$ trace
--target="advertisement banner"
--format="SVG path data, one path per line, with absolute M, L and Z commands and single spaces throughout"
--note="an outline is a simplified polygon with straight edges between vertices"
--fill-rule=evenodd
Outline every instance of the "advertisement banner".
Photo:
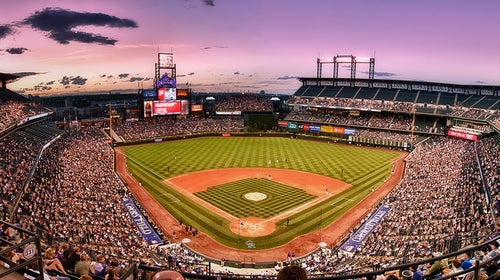
M 288 127 L 288 122 L 284 121 L 278 121 L 278 126 L 281 127 Z
M 329 126 L 321 126 L 321 132 L 323 132 L 332 133 L 333 131 L 333 127 Z
M 236 115 L 241 115 L 241 111 L 216 111 L 215 114 L 218 115 L 229 115 L 227 116 Z
M 143 88 L 142 93 L 143 98 L 150 99 L 155 99 L 157 97 L 157 93 L 155 89 L 144 89 Z
M 333 127 L 333 133 L 338 134 L 344 134 L 344 128 L 342 127 Z
M 129 198 L 123 198 L 122 202 L 132 218 L 136 225 L 139 231 L 139 234 L 146 240 L 148 244 L 153 245 L 162 243 L 161 239 L 146 219 L 138 209 L 134 202 Z
M 152 111 L 153 106 L 153 102 L 151 101 L 145 101 L 144 104 L 144 117 L 147 118 L 154 116 L 153 115 L 153 109 Z
M 179 101 L 154 101 L 153 104 L 153 115 L 156 116 L 179 114 L 181 113 L 181 105 L 180 107 L 181 102 Z
M 191 111 L 194 112 L 199 112 L 203 111 L 203 104 L 192 104 L 191 107 Z
M 176 92 L 178 98 L 179 97 L 187 97 L 189 96 L 189 92 L 188 89 L 180 89 L 178 88 Z
M 186 100 L 180 100 L 181 104 L 181 113 L 182 115 L 186 115 L 189 114 L 189 110 L 188 101 Z
M 355 129 L 349 128 L 345 128 L 344 130 L 344 134 L 349 135 L 351 135 L 355 133 Z
M 316 125 L 310 125 L 310 129 L 309 129 L 310 131 L 319 132 L 321 131 L 321 127 Z
M 288 128 L 293 129 L 297 129 L 298 127 L 299 126 L 295 123 L 288 123 Z
M 305 131 L 309 131 L 309 124 L 304 124 L 303 127 L 304 132 Z
M 478 136 L 474 134 L 470 134 L 465 132 L 453 130 L 451 128 L 447 133 L 448 136 L 453 137 L 469 140 L 476 141 L 478 138 Z
M 363 241 L 380 222 L 385 216 L 389 211 L 391 207 L 383 205 L 377 209 L 375 213 L 371 215 L 369 219 L 367 219 L 359 229 L 351 236 L 350 236 L 348 240 L 341 245 L 340 249 L 347 252 L 354 253 Z

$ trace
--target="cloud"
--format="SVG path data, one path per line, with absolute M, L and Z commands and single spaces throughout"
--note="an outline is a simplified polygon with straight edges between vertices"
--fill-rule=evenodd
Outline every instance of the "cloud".
M 141 77 L 140 77 L 131 77 L 129 81 L 130 82 L 141 81 L 145 79 Z
M 290 76 L 286 75 L 284 76 L 276 78 L 279 80 L 294 80 L 299 78 L 296 76 Z
M 240 75 L 240 73 L 241 72 L 237 71 L 232 74 L 236 75 Z
M 129 75 L 128 73 L 121 73 L 123 74 L 119 74 L 118 77 L 121 79 L 127 78 Z
M 476 81 L 473 83 L 480 84 L 486 84 L 486 82 L 482 81 Z
M 16 73 L 12 73 L 13 75 L 21 77 L 31 76 L 35 75 L 44 74 L 46 73 L 30 72 L 18 72 Z
M 201 49 L 202 50 L 208 50 L 214 48 L 221 49 L 225 48 L 229 48 L 226 46 L 215 45 L 213 46 L 208 46 Z
M 185 0 L 185 3 L 187 3 L 184 7 L 187 9 L 193 9 L 197 7 L 197 6 L 198 5 L 194 4 L 194 0 Z M 212 7 L 215 6 L 215 0 L 202 0 L 203 5 Z
M 71 80 L 70 82 L 70 77 L 66 76 L 65 76 L 61 79 L 60 84 L 65 85 L 66 85 L 66 86 L 70 84 Z
M 71 84 L 72 85 L 85 85 L 87 80 L 87 79 L 80 76 L 75 77 L 71 76 L 63 76 L 63 78 L 58 82 L 61 84 L 65 86 L 65 88 L 69 88 Z
M 28 50 L 27 48 L 19 47 L 17 48 L 11 48 L 4 50 L 8 53 L 11 54 L 21 54 Z
M 9 35 L 14 33 L 14 31 L 10 25 L 0 25 L 0 39 L 7 37 Z
M 195 75 L 195 72 L 191 72 L 187 74 L 183 74 L 177 75 L 177 78 L 186 77 L 187 76 L 191 76 Z
M 38 86 L 34 86 L 33 89 L 35 91 L 47 91 L 52 90 L 52 87 L 48 86 L 46 86 L 36 85 Z
M 79 76 L 76 77 L 72 79 L 72 84 L 79 85 L 85 85 L 87 80 L 86 78 L 83 78 Z
M 55 83 L 55 80 L 54 80 L 47 82 L 46 85 L 51 85 Z
M 207 6 L 215 6 L 215 0 L 203 0 L 203 3 Z
M 84 26 L 105 26 L 119 28 L 138 28 L 137 24 L 134 20 L 120 18 L 101 13 L 76 12 L 59 8 L 45 8 L 24 19 L 23 23 L 32 27 L 32 28 L 46 32 L 48 37 L 56 41 L 61 44 L 68 44 L 72 41 L 87 43 L 94 43 L 106 45 L 114 45 L 118 40 L 96 34 L 80 31 L 74 31 L 74 29 Z

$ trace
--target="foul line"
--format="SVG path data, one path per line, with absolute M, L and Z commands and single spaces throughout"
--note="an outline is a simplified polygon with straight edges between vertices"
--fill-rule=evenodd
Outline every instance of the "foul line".
M 229 220 L 233 219 L 234 220 L 238 220 L 240 219 L 236 217 L 217 207 L 212 204 L 211 204 L 189 192 L 184 189 L 180 186 L 172 182 L 168 179 L 164 181 L 164 182 L 173 187 L 177 190 L 185 194 L 186 194 L 186 196 L 200 204 L 202 204 L 208 209 L 214 209 L 218 210 L 216 212 L 224 216 Z
M 158 195 L 161 197 L 172 197 L 173 199 L 169 201 L 166 202 L 169 203 L 177 203 L 181 201 L 177 198 L 177 197 L 170 193 L 165 193 Z
M 320 197 L 300 206 L 299 206 L 281 214 L 268 219 L 263 221 L 257 224 L 262 224 L 268 222 L 275 221 L 273 220 L 278 220 L 285 217 L 290 216 L 295 213 L 302 211 L 302 210 L 313 206 L 329 198 L 334 195 L 340 191 L 342 191 L 347 188 L 348 188 L 352 185 L 350 184 L 346 184 L 342 186 L 343 187 L 337 189 L 330 194 Z

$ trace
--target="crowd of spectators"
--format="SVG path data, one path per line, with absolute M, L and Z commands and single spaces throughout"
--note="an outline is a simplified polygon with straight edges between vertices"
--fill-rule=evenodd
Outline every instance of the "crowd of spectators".
M 152 119 L 146 122 L 137 122 L 133 121 L 124 123 L 113 127 L 114 131 L 124 139 L 128 141 L 159 138 L 172 136 L 200 134 L 205 133 L 222 133 L 241 132 L 244 127 L 244 122 L 242 117 L 222 117 L 220 118 L 208 118 L 204 119 L 194 118 L 188 118 L 170 119 L 162 118 Z
M 295 104 L 299 104 L 311 106 L 315 106 L 330 107 L 360 109 L 381 110 L 386 111 L 409 112 L 413 112 L 413 103 L 382 100 L 361 99 L 343 98 L 319 97 L 312 98 L 295 97 L 294 102 Z
M 36 156 L 40 150 L 44 143 L 40 141 L 35 135 L 29 134 L 22 131 L 16 131 L 0 139 L 0 199 L 3 210 L 0 214 L 5 218 L 7 211 L 11 208 L 15 198 L 19 194 L 19 190 L 22 189 L 24 183 L 27 178 L 28 174 L 31 169 Z
M 353 256 L 342 252 L 336 247 L 330 250 L 324 250 L 297 261 L 311 273 L 336 273 L 353 269 L 377 266 L 381 268 L 401 262 L 426 258 L 436 251 L 446 253 L 451 244 L 460 238 L 462 247 L 468 245 L 465 237 L 488 235 L 487 227 L 492 221 L 486 206 L 477 171 L 473 143 L 462 140 L 447 138 L 436 138 L 419 145 L 407 160 L 407 167 L 404 179 L 381 203 L 391 206 L 391 211 Z M 95 261 L 98 255 L 105 255 L 108 262 L 112 259 L 129 260 L 143 260 L 154 265 L 173 263 L 178 269 L 188 272 L 206 274 L 207 270 L 202 257 L 181 246 L 163 246 L 151 251 L 136 233 L 136 229 L 121 203 L 121 198 L 130 194 L 112 171 L 112 152 L 98 131 L 91 130 L 80 132 L 68 131 L 67 136 L 54 144 L 43 158 L 17 213 L 17 218 L 25 228 L 36 231 L 41 228 L 50 231 L 53 237 L 76 245 L 83 251 L 92 256 L 90 262 Z M 485 152 L 489 159 L 484 161 L 484 169 L 490 169 L 496 156 L 488 152 L 494 143 L 480 141 L 478 147 L 481 158 Z M 61 205 L 72 205 L 71 208 L 57 207 Z M 410 221 L 406 224 L 401 224 L 401 220 Z
M 216 111 L 239 111 L 262 112 L 272 112 L 272 103 L 269 97 L 252 94 L 240 94 L 242 95 L 217 96 L 215 102 L 214 101 Z
M 333 111 L 333 112 L 328 111 L 308 110 L 295 110 L 286 116 L 285 120 L 290 121 L 295 121 L 315 123 L 321 123 L 335 125 L 376 128 L 410 132 L 412 129 L 412 115 L 393 115 L 369 113 L 363 113 L 358 116 L 353 116 L 346 112 Z M 422 127 L 416 126 L 414 131 L 429 132 L 429 127 Z
M 323 250 L 298 261 L 304 264 L 311 273 L 334 273 L 359 268 L 384 268 L 392 265 L 430 258 L 434 252 L 447 253 L 454 246 L 464 247 L 491 233 L 491 226 L 495 223 L 486 203 L 486 198 L 482 188 L 476 159 L 476 154 L 473 142 L 443 137 L 444 138 L 433 138 L 419 145 L 407 159 L 407 164 L 403 181 L 380 203 L 391 207 L 388 214 L 366 239 L 354 254 L 345 253 L 337 247 L 330 250 Z M 491 140 L 487 140 L 479 146 L 478 153 L 485 163 L 485 169 L 492 169 L 492 161 L 498 160 L 498 145 L 495 152 L 490 158 Z M 498 174 L 485 174 L 490 182 L 498 182 Z
M 495 116 L 491 121 L 495 127 L 496 126 L 499 130 L 500 128 L 500 112 L 496 114 L 496 118 Z
M 11 126 L 19 123 L 28 117 L 49 111 L 40 107 L 25 103 L 13 101 L 8 101 L 4 102 L 0 102 L 0 132 Z
M 495 205 L 494 209 L 495 209 L 497 216 L 500 216 L 500 175 L 499 171 L 500 159 L 500 136 L 498 135 L 477 142 L 478 148 L 478 152 L 480 156 L 481 169 L 484 175 L 486 185 L 490 191 L 489 195 L 491 200 Z
M 486 119 L 493 115 L 498 115 L 498 111 L 494 111 L 484 110 L 476 108 L 472 108 L 457 106 L 453 106 L 450 115 L 455 116 L 472 119 Z
M 309 106 L 315 106 L 339 108 L 364 109 L 412 113 L 414 110 L 419 111 L 420 108 L 435 109 L 436 112 L 447 114 L 452 116 L 456 116 L 473 119 L 485 119 L 498 114 L 498 110 L 493 111 L 476 108 L 472 108 L 460 106 L 450 106 L 404 102 L 388 100 L 364 99 L 342 98 L 322 97 L 306 98 L 295 95 L 293 103 Z
M 390 131 L 381 130 L 363 129 L 357 128 L 353 134 L 355 136 L 374 139 L 383 139 L 394 140 L 407 143 L 418 142 L 418 141 L 421 137 L 414 136 L 412 137 L 411 133 L 392 132 Z
M 475 237 L 491 234 L 492 217 L 488 211 L 475 156 L 479 155 L 481 166 L 492 196 L 499 211 L 498 175 L 495 169 L 498 165 L 498 139 L 479 140 L 476 148 L 472 142 L 443 137 L 431 139 L 417 146 L 408 158 L 404 179 L 381 203 L 391 207 L 391 211 L 367 238 L 354 255 L 343 253 L 338 247 L 322 250 L 315 254 L 295 260 L 311 274 L 332 273 L 376 266 L 381 268 L 398 263 L 427 258 L 434 252 L 446 253 L 457 242 L 463 247 L 475 241 Z M 116 266 L 117 270 L 106 270 L 119 274 L 133 261 L 139 260 L 155 265 L 163 265 L 171 263 L 183 271 L 202 274 L 207 274 L 207 269 L 202 264 L 204 258 L 181 246 L 164 246 L 153 249 L 138 235 L 136 227 L 122 203 L 122 198 L 132 196 L 113 170 L 113 153 L 100 130 L 90 128 L 82 131 L 70 130 L 45 151 L 27 190 L 15 214 L 15 221 L 25 228 L 37 232 L 42 231 L 65 245 L 53 249 L 56 255 L 64 256 L 64 249 L 79 255 L 77 262 L 100 263 L 107 267 Z M 114 129 L 127 140 L 183 135 L 191 133 L 240 131 L 244 125 L 241 118 L 197 119 L 161 120 L 157 123 L 126 123 Z M 12 201 L 31 167 L 33 159 L 43 143 L 18 133 L 3 138 L 4 145 L 0 146 L 0 175 L 3 200 Z M 65 267 L 61 274 L 79 272 L 84 263 L 76 270 L 75 264 Z M 365 130 L 366 135 L 394 134 L 390 132 Z M 406 123 L 398 118 L 393 125 L 400 126 Z M 373 123 L 384 123 L 384 120 L 376 117 Z M 45 260 L 53 259 L 50 249 Z
M 113 153 L 106 141 L 101 131 L 91 129 L 84 131 L 69 131 L 46 150 L 19 205 L 14 218 L 21 226 L 34 232 L 44 232 L 52 240 L 58 240 L 77 245 L 83 250 L 90 254 L 100 253 L 124 260 L 132 260 L 148 255 L 147 244 L 138 234 L 138 230 L 122 203 L 122 198 L 130 195 L 124 185 L 113 171 Z

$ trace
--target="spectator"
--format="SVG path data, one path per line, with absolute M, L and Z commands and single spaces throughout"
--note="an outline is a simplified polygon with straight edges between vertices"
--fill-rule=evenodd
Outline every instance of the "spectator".
M 91 265 L 93 266 L 95 273 L 96 276 L 104 277 L 105 273 L 107 269 L 107 266 L 105 262 L 105 258 L 104 255 L 100 254 L 95 257 L 95 261 L 92 261 Z
M 307 272 L 302 268 L 296 265 L 290 265 L 282 268 L 279 272 L 277 276 L 277 280 L 306 280 L 307 278 Z
M 45 252 L 43 262 L 44 260 L 45 268 L 46 272 L 51 276 L 55 276 L 66 275 L 66 271 L 60 261 L 55 255 L 55 250 L 52 248 L 48 248 Z
M 85 253 L 81 253 L 80 255 L 80 259 L 76 262 L 74 270 L 74 274 L 78 276 L 87 275 L 95 275 L 95 270 L 91 263 L 90 257 Z

